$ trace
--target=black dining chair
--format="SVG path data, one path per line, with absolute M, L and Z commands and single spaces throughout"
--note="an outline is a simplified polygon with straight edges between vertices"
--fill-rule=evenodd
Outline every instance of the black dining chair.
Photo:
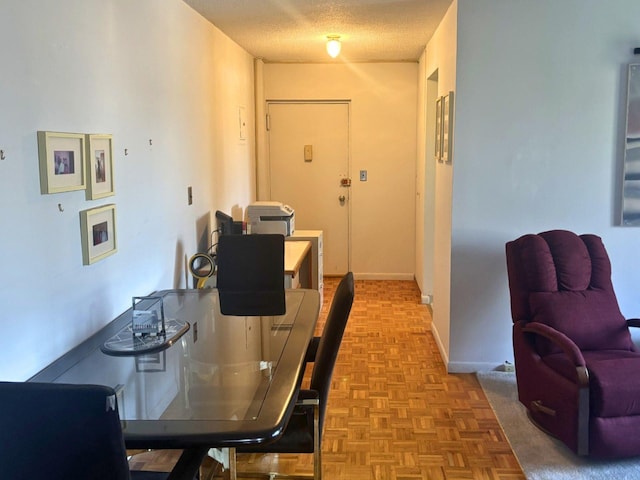
M 285 313 L 284 264 L 284 236 L 277 234 L 253 234 L 251 235 L 221 235 L 218 241 L 216 257 L 217 265 L 217 273 L 216 286 L 219 292 L 221 312 L 226 315 L 253 316 L 272 315 L 281 315 Z
M 310 344 L 307 357 L 307 362 L 314 362 L 309 388 L 300 390 L 294 411 L 281 437 L 273 443 L 252 447 L 244 447 L 230 450 L 230 466 L 232 478 L 234 474 L 239 478 L 255 475 L 235 471 L 235 453 L 291 453 L 300 454 L 309 453 L 314 455 L 314 479 L 321 480 L 321 440 L 332 376 L 339 350 L 354 298 L 354 282 L 353 275 L 350 271 L 341 280 L 335 292 L 321 337 L 315 337 Z M 308 478 L 308 476 L 296 476 L 286 475 L 287 478 Z M 278 477 L 277 473 L 264 474 L 271 478 Z
M 79 385 L 27 382 L 0 382 L 0 477 L 4 480 L 24 480 L 38 478 L 52 480 L 159 480 L 168 478 L 168 472 L 130 471 L 118 412 L 115 391 L 110 387 L 95 385 Z M 194 458 L 189 465 L 180 462 L 180 478 L 192 479 L 197 477 L 202 458 Z

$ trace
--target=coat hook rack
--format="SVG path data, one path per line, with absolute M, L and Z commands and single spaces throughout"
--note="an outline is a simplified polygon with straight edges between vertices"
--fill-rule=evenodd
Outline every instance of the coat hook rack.
M 4 150 L 0 150 L 0 160 L 4 160 L 6 159 L 5 152 Z

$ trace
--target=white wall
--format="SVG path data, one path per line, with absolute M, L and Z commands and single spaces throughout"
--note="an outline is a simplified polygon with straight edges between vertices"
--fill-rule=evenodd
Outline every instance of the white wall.
M 449 363 L 450 353 L 450 299 L 451 239 L 453 171 L 458 166 L 456 138 L 458 134 L 454 131 L 453 138 L 454 144 L 453 160 L 451 164 L 436 162 L 429 152 L 433 152 L 433 143 L 428 141 L 425 171 L 425 197 L 428 207 L 425 208 L 425 238 L 429 238 L 433 243 L 425 243 L 426 250 L 424 256 L 432 259 L 433 289 L 432 309 L 433 313 L 432 331 L 444 360 L 445 364 Z M 430 41 L 421 60 L 427 79 L 437 78 L 437 88 L 436 97 L 440 97 L 454 91 L 454 109 L 457 109 L 456 75 L 457 23 L 457 1 L 454 0 Z M 435 86 L 431 79 L 427 84 L 427 92 Z M 426 96 L 433 102 L 433 92 Z M 456 114 L 454 114 L 454 130 L 456 126 Z M 428 188 L 436 190 L 431 193 Z
M 264 96 L 266 100 L 317 100 L 340 99 L 350 100 L 351 151 L 350 172 L 353 180 L 351 190 L 351 269 L 358 278 L 391 279 L 413 279 L 415 268 L 415 186 L 418 65 L 414 63 L 377 63 L 368 64 L 265 64 L 263 69 L 264 79 Z M 368 182 L 358 182 L 358 170 L 368 170 Z M 257 126 L 264 129 L 264 123 L 260 119 Z M 261 165 L 268 160 L 263 157 L 258 160 Z
M 0 3 L 0 36 L 2 68 L 0 79 L 0 146 L 7 154 L 0 162 L 0 213 L 2 220 L 0 258 L 3 274 L 0 280 L 0 380 L 19 380 L 28 378 L 128 308 L 132 296 L 148 294 L 154 290 L 186 286 L 185 260 L 208 240 L 211 213 L 219 208 L 228 211 L 254 200 L 253 124 L 248 130 L 252 136 L 243 143 L 238 140 L 238 105 L 246 106 L 249 118 L 253 117 L 253 59 L 180 0 L 163 0 L 161 9 L 155 0 L 61 0 L 54 2 L 24 0 Z M 36 135 L 39 130 L 113 134 L 116 196 L 97 201 L 86 201 L 84 191 L 40 195 Z M 79 211 L 109 203 L 117 204 L 118 253 L 91 266 L 82 266 L 79 220 Z M 194 204 L 187 206 L 187 188 L 193 186 Z
M 427 143 L 426 138 L 427 129 L 432 132 L 433 124 L 428 127 L 427 92 L 427 83 L 423 53 L 419 62 L 416 134 L 417 144 L 415 213 L 415 241 L 416 247 L 415 270 L 415 280 L 423 295 L 432 293 L 432 269 L 426 267 L 425 252 L 429 251 L 425 234 L 425 190 L 425 175 Z M 425 276 L 427 269 L 429 273 Z
M 504 248 L 506 242 L 521 235 L 558 228 L 601 235 L 612 259 L 614 285 L 623 314 L 630 316 L 640 315 L 640 262 L 637 253 L 640 242 L 640 229 L 618 227 L 625 110 L 626 65 L 634 60 L 632 50 L 640 45 L 640 3 L 635 0 L 536 0 L 458 0 L 455 148 L 453 164 L 451 246 L 450 371 L 464 371 L 493 366 L 512 358 L 511 327 Z

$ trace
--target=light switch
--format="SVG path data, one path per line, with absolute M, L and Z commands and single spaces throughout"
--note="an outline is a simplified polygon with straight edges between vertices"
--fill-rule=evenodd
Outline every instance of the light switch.
M 360 181 L 367 181 L 367 171 L 365 170 L 360 170 Z
M 313 158 L 312 147 L 312 145 L 304 145 L 304 161 L 307 162 L 311 162 Z

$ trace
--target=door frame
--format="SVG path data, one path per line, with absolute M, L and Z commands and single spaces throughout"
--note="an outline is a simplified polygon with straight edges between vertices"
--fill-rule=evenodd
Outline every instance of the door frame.
M 266 167 L 265 171 L 266 179 L 266 190 L 269 196 L 264 200 L 271 200 L 271 167 L 269 123 L 269 106 L 272 104 L 312 104 L 316 105 L 323 104 L 338 104 L 347 106 L 347 123 L 348 127 L 347 138 L 347 166 L 346 171 L 347 177 L 352 179 L 352 173 L 351 168 L 352 164 L 351 113 L 351 99 L 335 99 L 315 100 L 311 99 L 291 100 L 265 99 L 265 151 Z M 347 204 L 347 271 L 351 271 L 352 253 L 352 224 L 351 217 L 352 213 L 351 204 L 353 200 L 353 186 L 348 187 Z

